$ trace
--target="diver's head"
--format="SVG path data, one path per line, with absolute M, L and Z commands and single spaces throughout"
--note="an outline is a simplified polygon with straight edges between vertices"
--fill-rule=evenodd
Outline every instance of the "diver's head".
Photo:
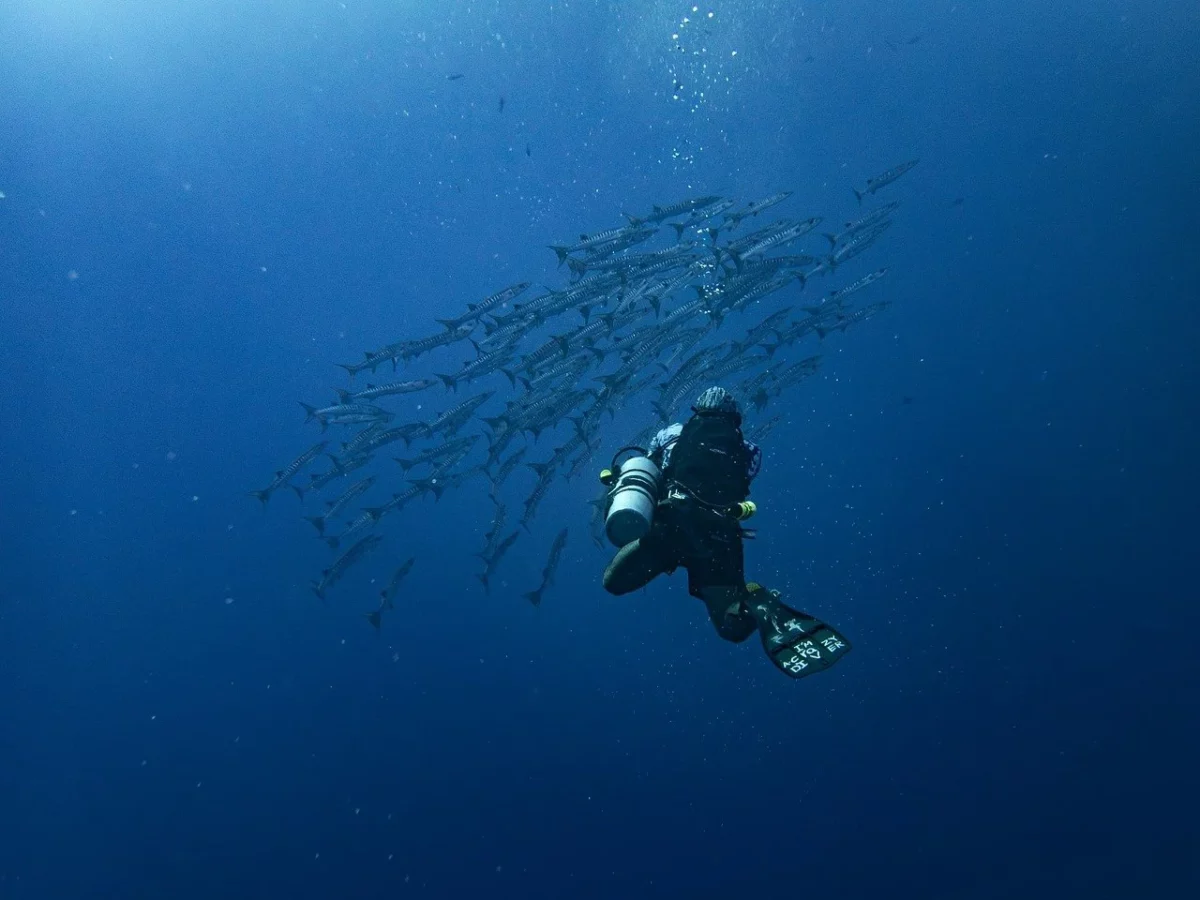
M 698 415 L 720 415 L 732 417 L 740 425 L 742 418 L 739 405 L 733 396 L 723 388 L 718 386 L 714 386 L 705 390 L 698 398 L 692 409 Z

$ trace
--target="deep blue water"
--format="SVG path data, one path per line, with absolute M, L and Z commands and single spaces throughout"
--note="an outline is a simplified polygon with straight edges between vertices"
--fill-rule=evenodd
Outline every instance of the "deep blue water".
M 0 614 L 0 898 L 708 897 L 765 895 L 952 898 L 1186 896 L 1200 887 L 1197 538 L 1200 347 L 1200 7 L 1188 2 L 712 2 L 335 2 L 163 5 L 11 0 L 0 12 L 0 298 L 4 574 Z M 307 586 L 329 555 L 282 491 L 264 512 L 244 494 L 316 439 L 295 404 L 345 382 L 333 364 L 389 341 L 431 333 L 440 317 L 517 280 L 562 283 L 546 245 L 680 197 L 711 193 L 750 198 L 790 188 L 789 215 L 854 216 L 852 185 L 914 156 L 921 166 L 879 195 L 904 204 L 872 263 L 889 265 L 883 316 L 789 354 L 825 353 L 821 373 L 786 396 L 783 424 L 768 438 L 748 573 L 849 634 L 856 650 L 831 671 L 794 683 L 770 668 L 757 645 L 720 642 L 678 575 L 620 599 L 599 586 L 606 557 L 586 537 L 592 473 L 554 490 L 487 597 L 472 575 L 491 507 L 478 489 L 416 504 L 386 528 L 388 544 L 319 604 Z M 360 617 L 399 559 L 418 561 L 379 637 Z M 520 595 L 536 585 L 552 535 L 572 527 L 559 581 L 535 610 Z M 643 424 L 629 409 L 611 445 Z M 532 481 L 505 486 L 515 508 Z

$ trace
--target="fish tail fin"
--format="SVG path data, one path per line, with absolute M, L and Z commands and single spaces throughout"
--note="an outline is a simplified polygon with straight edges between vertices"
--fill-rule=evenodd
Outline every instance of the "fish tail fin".
M 304 518 L 311 523 L 316 529 L 319 535 L 324 535 L 325 525 L 325 518 L 322 514 L 317 516 L 305 516 Z
M 336 365 L 346 370 L 352 380 L 359 370 L 360 372 L 360 367 L 356 364 L 343 364 L 337 363 Z
M 457 375 L 448 375 L 435 373 L 436 377 L 440 379 L 448 390 L 456 392 L 457 379 Z
M 266 489 L 264 490 L 256 490 L 250 491 L 248 495 L 253 497 L 259 500 L 265 511 L 271 494 L 271 489 Z
M 671 227 L 675 229 L 677 237 L 677 242 L 682 241 L 684 233 L 686 229 L 686 224 L 674 223 L 668 223 Z
M 378 609 L 373 611 L 362 614 L 370 623 L 378 633 L 381 629 L 381 613 Z
M 444 326 L 448 331 L 455 331 L 463 323 L 455 319 L 435 319 L 436 322 Z
M 335 394 L 336 392 L 339 404 L 348 404 L 354 401 L 353 393 L 345 389 L 335 388 Z
M 294 491 L 301 502 L 303 502 L 305 495 L 305 488 L 289 483 L 288 486 Z
M 860 192 L 857 188 L 853 188 L 854 193 L 860 206 L 862 205 L 863 198 L 865 192 Z
M 814 329 L 818 335 L 819 339 L 824 339 L 829 332 L 830 329 L 823 328 L 823 327 L 818 326 Z
M 435 502 L 440 499 L 445 490 L 444 486 L 435 482 L 431 479 L 421 479 L 410 482 L 415 486 L 419 488 L 424 492 L 432 492 L 435 496 Z
M 310 587 L 314 593 L 323 603 L 326 599 L 323 586 L 318 582 L 312 581 L 314 582 L 310 582 Z
M 334 550 L 338 549 L 340 542 L 340 537 L 336 536 L 324 536 L 323 539 L 330 548 Z
M 824 237 L 830 242 L 831 248 L 836 247 L 837 241 L 838 240 L 837 236 L 829 233 L 824 233 Z
M 307 423 L 316 418 L 317 408 L 302 401 L 298 401 L 305 411 L 306 415 L 304 422 Z
M 498 435 L 498 429 L 502 427 L 507 431 L 508 421 L 503 415 L 491 417 L 481 417 L 483 422 L 487 425 L 494 435 Z
M 569 252 L 565 247 L 553 245 L 549 245 L 550 249 L 554 250 L 558 258 L 559 267 L 567 260 Z
M 590 446 L 589 436 L 586 429 L 585 420 L 583 416 L 577 416 L 569 419 L 576 433 L 584 443 Z
M 528 592 L 526 592 L 522 595 L 535 607 L 539 607 L 541 600 L 541 589 Z

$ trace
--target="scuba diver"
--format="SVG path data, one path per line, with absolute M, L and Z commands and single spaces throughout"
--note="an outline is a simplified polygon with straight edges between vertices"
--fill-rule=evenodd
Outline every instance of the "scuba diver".
M 742 642 L 757 631 L 773 665 L 796 679 L 830 667 L 851 649 L 848 641 L 831 627 L 782 603 L 778 592 L 744 580 L 743 538 L 752 535 L 741 524 L 756 513 L 756 505 L 748 499 L 751 483 L 760 469 L 762 450 L 741 435 L 741 411 L 735 399 L 721 387 L 710 387 L 700 395 L 687 422 L 673 424 L 658 432 L 646 450 L 630 446 L 617 451 L 612 468 L 601 472 L 601 481 L 609 488 L 605 526 L 610 540 L 620 549 L 603 574 L 604 589 L 617 596 L 645 587 L 650 581 L 681 566 L 688 572 L 689 593 L 703 601 L 718 635 L 729 642 Z M 628 450 L 636 453 L 617 464 Z

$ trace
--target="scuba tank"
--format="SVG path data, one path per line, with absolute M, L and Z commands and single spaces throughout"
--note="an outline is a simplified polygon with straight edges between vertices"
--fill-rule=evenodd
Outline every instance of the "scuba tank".
M 611 471 L 605 470 L 600 477 L 605 483 L 614 484 L 609 494 L 610 503 L 605 522 L 606 535 L 615 546 L 622 547 L 645 536 L 650 530 L 661 489 L 662 474 L 657 465 L 649 459 L 640 447 L 624 447 L 614 456 Z M 637 455 L 630 457 L 621 466 L 616 459 L 627 450 L 637 451 Z

